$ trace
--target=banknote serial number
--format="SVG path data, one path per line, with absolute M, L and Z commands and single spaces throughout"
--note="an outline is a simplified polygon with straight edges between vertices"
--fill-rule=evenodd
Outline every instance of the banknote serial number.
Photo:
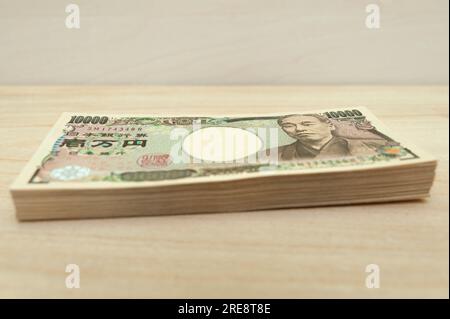
M 72 124 L 82 124 L 80 123 L 87 124 L 105 124 L 108 122 L 109 118 L 106 116 L 72 116 L 69 122 L 67 123 Z

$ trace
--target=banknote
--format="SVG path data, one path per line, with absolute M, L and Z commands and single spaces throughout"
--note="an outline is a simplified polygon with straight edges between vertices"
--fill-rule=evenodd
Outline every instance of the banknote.
M 376 166 L 382 164 L 404 162 L 420 158 L 420 154 L 395 139 L 380 122 L 366 108 L 339 108 L 330 110 L 259 116 L 238 115 L 234 116 L 158 116 L 64 113 L 40 149 L 29 179 L 29 184 L 79 182 L 84 183 L 107 182 L 117 183 L 192 179 L 219 176 L 251 176 L 258 173 L 323 169 L 349 168 L 361 166 Z

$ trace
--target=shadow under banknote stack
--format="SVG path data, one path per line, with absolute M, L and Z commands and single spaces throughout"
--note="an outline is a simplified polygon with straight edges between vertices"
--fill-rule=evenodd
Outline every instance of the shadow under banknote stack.
M 24 220 L 110 217 L 246 211 L 280 208 L 351 204 L 420 199 L 428 196 L 435 175 L 436 159 L 406 141 L 399 140 L 366 108 L 352 109 L 335 109 L 289 114 L 269 114 L 262 116 L 228 115 L 222 116 L 175 116 L 103 114 L 63 114 L 33 157 L 11 187 L 18 218 Z

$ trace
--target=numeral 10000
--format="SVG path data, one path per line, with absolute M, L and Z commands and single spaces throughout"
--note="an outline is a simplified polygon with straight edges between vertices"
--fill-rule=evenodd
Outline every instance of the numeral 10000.
M 323 113 L 329 118 L 336 118 L 361 116 L 363 115 L 359 110 L 355 109 L 353 110 L 337 111 L 327 112 Z
M 86 124 L 106 124 L 108 121 L 108 117 L 106 116 L 101 116 L 103 117 L 97 116 L 72 116 L 70 121 L 67 123 L 73 123 L 77 124 L 81 123 Z

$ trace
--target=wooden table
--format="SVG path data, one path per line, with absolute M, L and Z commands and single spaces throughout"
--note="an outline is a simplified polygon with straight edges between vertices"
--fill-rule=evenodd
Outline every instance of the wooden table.
M 307 297 L 449 297 L 449 202 L 448 163 L 449 150 L 448 87 L 364 87 L 352 86 L 308 87 L 91 87 L 23 87 L 5 86 L 0 88 L 0 259 L 0 297 L 236 297 L 298 298 Z M 437 175 L 430 199 L 426 201 L 224 214 L 39 222 L 17 222 L 8 187 L 33 153 L 62 111 L 81 111 L 143 113 L 236 113 L 293 112 L 330 106 L 367 106 L 388 125 L 438 157 L 439 161 Z M 69 289 L 65 287 L 66 264 L 78 264 L 81 272 L 81 289 Z M 367 274 L 364 269 L 369 263 L 380 266 L 380 289 L 368 289 L 365 284 Z

